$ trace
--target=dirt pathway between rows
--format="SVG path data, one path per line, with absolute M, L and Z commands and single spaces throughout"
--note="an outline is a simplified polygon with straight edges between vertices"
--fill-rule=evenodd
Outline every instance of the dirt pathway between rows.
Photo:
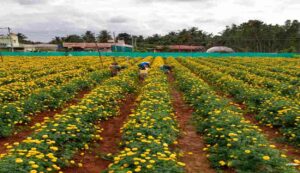
M 276 146 L 276 148 L 280 150 L 290 158 L 300 160 L 300 148 L 297 148 L 285 142 L 280 142 L 279 140 L 284 137 L 279 133 L 277 129 L 271 128 L 266 126 L 262 124 L 259 124 L 257 120 L 255 119 L 255 115 L 251 114 L 245 114 L 244 117 L 245 119 L 250 121 L 253 124 L 257 125 L 262 131 L 262 132 L 266 138 L 267 138 L 270 143 Z
M 81 167 L 71 167 L 61 170 L 65 173 L 99 173 L 104 170 L 108 168 L 108 165 L 112 162 L 101 157 L 109 153 L 115 154 L 120 150 L 118 145 L 121 140 L 122 134 L 119 132 L 124 123 L 127 120 L 129 113 L 130 115 L 137 105 L 135 103 L 136 95 L 131 94 L 126 97 L 126 100 L 123 101 L 120 107 L 120 114 L 117 116 L 109 119 L 105 121 L 100 121 L 97 125 L 104 129 L 100 134 L 103 140 L 93 145 L 93 146 L 84 156 L 76 155 L 74 159 L 75 162 L 79 162 L 84 165 Z
M 5 138 L 0 139 L 0 154 L 5 153 L 7 150 L 5 144 L 7 143 L 11 144 L 15 142 L 20 142 L 25 139 L 28 136 L 34 132 L 34 131 L 35 130 L 30 128 L 36 124 L 36 123 L 40 123 L 43 122 L 45 117 L 51 118 L 56 114 L 60 114 L 65 108 L 78 104 L 83 97 L 91 91 L 87 90 L 85 91 L 81 91 L 71 100 L 64 104 L 64 106 L 55 110 L 51 111 L 45 111 L 31 116 L 32 120 L 26 125 L 25 126 L 23 125 L 17 126 L 16 129 L 17 133 Z
M 211 169 L 210 163 L 206 156 L 206 153 L 201 149 L 205 148 L 205 143 L 201 136 L 197 134 L 195 127 L 191 124 L 191 120 L 193 111 L 193 109 L 184 102 L 182 93 L 174 88 L 174 78 L 172 74 L 168 75 L 168 79 L 171 84 L 172 103 L 177 117 L 178 122 L 179 122 L 182 133 L 181 137 L 179 137 L 178 142 L 179 149 L 184 153 L 184 155 L 181 160 L 183 162 L 186 164 L 185 169 L 186 173 L 214 173 L 216 172 L 212 167 Z

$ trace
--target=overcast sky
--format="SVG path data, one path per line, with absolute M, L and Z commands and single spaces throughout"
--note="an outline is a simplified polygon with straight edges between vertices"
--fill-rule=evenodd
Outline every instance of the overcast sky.
M 164 34 L 174 31 L 195 26 L 207 32 L 217 34 L 224 29 L 226 25 L 230 25 L 233 23 L 239 24 L 250 19 L 259 19 L 265 22 L 275 24 L 283 24 L 286 19 L 295 19 L 300 20 L 300 0 L 0 0 L 0 27 L 10 26 L 14 32 L 22 32 L 31 39 L 37 41 L 49 41 L 56 36 L 64 36 L 68 34 L 80 34 L 87 30 L 97 32 L 104 29 L 117 32 L 127 32 L 133 34 L 148 36 L 155 33 Z

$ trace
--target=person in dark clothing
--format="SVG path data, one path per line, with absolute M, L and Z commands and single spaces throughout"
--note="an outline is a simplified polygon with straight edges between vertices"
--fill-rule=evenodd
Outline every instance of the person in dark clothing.
M 112 77 L 117 75 L 120 71 L 122 69 L 120 65 L 117 65 L 119 64 L 115 62 L 111 64 L 109 68 L 110 68 L 111 74 Z
M 173 71 L 171 70 L 175 67 L 168 65 L 164 65 L 159 68 L 165 73 L 168 74 L 171 72 Z

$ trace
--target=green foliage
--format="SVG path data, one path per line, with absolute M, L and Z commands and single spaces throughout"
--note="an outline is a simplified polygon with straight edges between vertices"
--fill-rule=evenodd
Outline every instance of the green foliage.
M 218 96 L 204 81 L 197 77 L 187 68 L 181 65 L 173 59 L 169 59 L 170 64 L 175 66 L 175 75 L 178 87 L 184 92 L 186 100 L 192 105 L 195 110 L 194 117 L 194 123 L 196 126 L 199 133 L 203 134 L 207 147 L 203 150 L 210 152 L 208 157 L 214 167 L 221 169 L 232 168 L 239 173 L 261 172 L 270 173 L 278 173 L 282 172 L 289 173 L 294 173 L 298 172 L 294 168 L 287 166 L 288 160 L 277 150 L 273 146 L 269 144 L 265 137 L 259 132 L 258 127 L 250 123 L 244 119 L 241 112 L 238 107 L 232 105 L 228 99 Z M 195 63 L 195 66 L 190 66 L 189 68 L 201 73 L 201 72 Z M 218 81 L 219 78 L 211 75 L 209 79 Z M 228 88 L 233 88 L 234 84 L 225 86 Z M 222 78 L 228 81 L 233 81 L 233 79 L 227 78 Z M 255 99 L 255 101 L 259 101 L 260 99 Z

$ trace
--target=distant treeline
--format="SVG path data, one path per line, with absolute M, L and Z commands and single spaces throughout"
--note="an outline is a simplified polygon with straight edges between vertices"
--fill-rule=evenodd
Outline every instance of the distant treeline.
M 188 29 L 184 29 L 176 32 L 174 31 L 164 35 L 155 34 L 152 36 L 147 37 L 131 35 L 127 33 L 121 33 L 116 36 L 117 39 L 123 39 L 128 44 L 134 44 L 137 51 L 148 51 L 159 45 L 163 46 L 166 45 L 177 45 L 181 44 L 188 45 L 201 45 L 207 48 L 214 46 L 226 46 L 231 47 L 237 51 L 244 52 L 300 52 L 300 24 L 298 20 L 288 20 L 282 25 L 277 25 L 267 24 L 258 20 L 250 20 L 239 25 L 234 24 L 230 26 L 226 26 L 226 29 L 219 34 L 221 35 L 216 35 L 197 29 L 199 28 L 193 27 Z M 108 30 L 104 30 L 96 34 L 90 31 L 86 31 L 83 35 L 77 35 L 75 34 L 64 37 L 55 37 L 50 43 L 60 44 L 63 42 L 106 42 L 113 38 Z M 168 47 L 165 48 L 167 52 Z

